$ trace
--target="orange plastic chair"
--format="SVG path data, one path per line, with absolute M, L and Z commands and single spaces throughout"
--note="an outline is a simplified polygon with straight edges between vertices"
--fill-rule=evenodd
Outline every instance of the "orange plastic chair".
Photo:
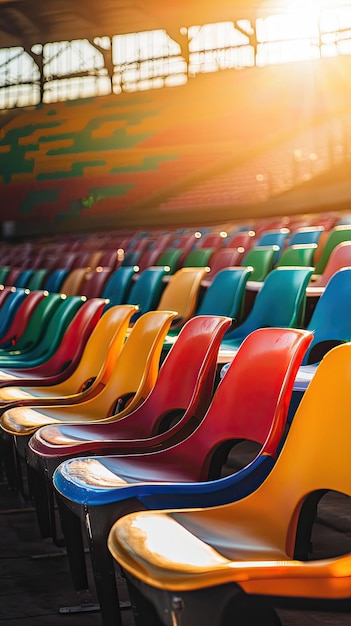
M 187 268 L 182 268 L 172 275 L 162 294 L 156 310 L 172 310 L 178 313 L 174 321 L 173 319 L 172 327 L 178 327 L 182 325 L 195 314 L 197 304 L 200 293 L 201 285 L 202 280 L 206 274 L 206 267 L 197 267 L 193 268 L 189 267 Z
M 350 474 L 351 408 L 350 388 L 351 382 L 351 344 L 344 344 L 328 352 L 321 363 L 297 410 L 280 456 L 268 477 L 254 492 L 239 501 L 209 509 L 175 510 L 133 513 L 121 519 L 113 526 L 108 539 L 109 549 L 127 574 L 131 587 L 136 589 L 135 601 L 139 598 L 138 611 L 148 613 L 149 623 L 215 626 L 231 623 L 238 625 L 253 624 L 275 625 L 280 623 L 274 608 L 283 599 L 290 607 L 303 608 L 309 599 L 321 611 L 327 607 L 334 610 L 351 600 L 351 552 L 335 555 L 329 544 L 329 555 L 321 559 L 310 548 L 311 532 L 318 502 L 326 492 L 332 491 L 351 496 Z M 150 603 L 157 608 L 158 617 L 152 621 Z
M 73 534 L 74 556 L 69 552 L 72 541 L 72 518 L 65 505 L 81 519 L 89 520 L 90 545 L 100 554 L 99 563 L 93 567 L 99 592 L 109 586 L 107 573 L 110 569 L 109 564 L 102 565 L 107 536 L 106 532 L 115 520 L 127 511 L 143 508 L 167 508 L 171 506 L 208 506 L 237 499 L 255 488 L 268 474 L 277 455 L 287 423 L 288 406 L 296 372 L 313 334 L 299 329 L 260 329 L 251 335 L 243 344 L 229 371 L 217 389 L 210 406 L 202 420 L 192 418 L 193 430 L 189 433 L 189 420 L 180 440 L 182 418 L 166 435 L 168 442 L 167 448 L 162 450 L 161 435 L 144 441 L 118 441 L 118 422 L 114 448 L 108 442 L 94 445 L 94 456 L 65 462 L 54 473 L 54 483 L 60 494 L 61 517 L 66 525 L 66 543 L 73 570 L 75 566 L 77 538 Z M 222 467 L 226 462 L 228 454 L 232 447 L 234 454 L 231 458 L 233 476 L 220 481 Z M 107 615 L 113 612 L 113 590 L 111 586 L 108 593 L 110 600 L 104 609 Z M 112 456 L 95 456 L 100 445 L 104 455 L 112 451 Z M 244 441 L 252 445 L 243 455 L 242 445 Z M 72 443 L 80 433 L 71 428 Z M 69 429 L 63 427 L 60 434 L 69 436 Z M 126 419 L 127 424 L 134 417 L 130 414 Z M 153 451 L 147 452 L 152 443 Z
M 90 271 L 90 267 L 79 267 L 71 270 L 64 280 L 60 288 L 60 292 L 66 294 L 67 296 L 76 295 L 81 295 L 82 288 L 87 275 Z
M 16 438 L 16 447 L 19 454 L 24 458 L 26 453 L 25 449 L 29 437 L 41 426 L 52 423 L 64 423 L 109 422 L 123 417 L 136 408 L 146 397 L 155 383 L 158 373 L 160 357 L 164 340 L 172 320 L 175 316 L 174 311 L 152 311 L 146 313 L 136 321 L 107 381 L 92 397 L 88 394 L 86 400 L 75 402 L 72 397 L 72 403 L 59 406 L 46 405 L 45 400 L 34 403 L 37 409 L 19 406 L 4 411 L 1 418 L 1 427 L 8 434 Z
M 50 385 L 40 386 L 40 384 L 22 387 L 18 381 L 19 386 L 13 386 L 0 388 L 0 406 L 7 407 L 12 405 L 21 406 L 53 406 L 83 401 L 99 392 L 106 384 L 113 370 L 115 363 L 124 345 L 130 320 L 137 307 L 130 305 L 120 305 L 108 309 L 99 320 L 86 342 L 82 356 L 74 371 L 63 381 Z

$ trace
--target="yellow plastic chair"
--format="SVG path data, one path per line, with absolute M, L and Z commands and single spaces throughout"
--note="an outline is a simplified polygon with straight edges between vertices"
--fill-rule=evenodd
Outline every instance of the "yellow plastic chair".
M 196 267 L 192 268 L 182 268 L 172 275 L 164 290 L 156 310 L 172 310 L 177 312 L 176 319 L 172 322 L 172 327 L 178 327 L 182 325 L 195 314 L 201 287 L 201 283 L 207 272 L 206 267 Z
M 12 385 L 7 387 L 0 388 L 0 405 L 7 406 L 13 403 L 24 406 L 68 404 L 92 397 L 106 385 L 113 370 L 116 361 L 123 347 L 131 318 L 137 309 L 135 305 L 119 305 L 107 310 L 98 321 L 85 346 L 81 360 L 71 376 L 57 384 L 42 386 L 21 386 L 21 380 L 17 381 L 17 386 Z
M 122 418 L 137 407 L 146 397 L 151 390 L 157 378 L 160 358 L 164 340 L 170 325 L 176 314 L 172 311 L 152 311 L 146 313 L 137 320 L 131 331 L 122 349 L 107 383 L 92 396 L 88 395 L 87 399 L 62 406 L 54 406 L 46 405 L 44 400 L 35 408 L 18 406 L 4 411 L 1 418 L 1 427 L 9 435 L 16 437 L 16 446 L 19 454 L 25 458 L 25 447 L 28 439 L 37 428 L 47 424 L 63 422 L 68 423 L 76 423 L 90 421 L 107 422 Z
M 351 343 L 333 348 L 323 359 L 298 408 L 278 460 L 265 481 L 249 496 L 224 506 L 201 509 L 140 512 L 123 517 L 112 527 L 108 542 L 109 549 L 127 574 L 139 613 L 154 624 L 172 624 L 214 626 L 233 624 L 240 626 L 244 624 L 272 626 L 281 623 L 274 609 L 281 600 L 293 608 L 302 608 L 306 600 L 313 601 L 316 610 L 339 608 L 351 600 L 351 553 L 335 556 L 330 545 L 329 555 L 321 558 L 310 549 L 311 533 L 318 503 L 324 494 L 331 491 L 351 496 L 351 457 L 350 453 L 351 431 L 351 367 Z M 158 617 L 153 621 L 150 615 L 150 603 L 157 608 Z M 147 624 L 142 618 L 138 625 Z
M 80 267 L 75 269 L 71 270 L 64 280 L 61 286 L 60 291 L 68 296 L 75 295 L 81 295 L 82 288 L 86 278 L 87 274 L 91 271 L 89 267 Z

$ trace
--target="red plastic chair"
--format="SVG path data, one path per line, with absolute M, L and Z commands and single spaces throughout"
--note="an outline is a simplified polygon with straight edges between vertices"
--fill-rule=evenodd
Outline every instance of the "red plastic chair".
M 105 299 L 97 298 L 93 298 L 83 303 L 69 325 L 57 350 L 45 363 L 32 368 L 9 370 L 2 369 L 0 372 L 0 387 L 14 386 L 47 385 L 56 384 L 64 380 L 73 372 L 82 355 L 87 340 L 101 315 L 106 303 Z
M 228 267 L 239 266 L 241 265 L 241 261 L 245 253 L 244 248 L 223 248 L 216 251 L 212 256 L 209 264 L 210 270 L 202 281 L 202 285 L 206 287 L 210 285 L 215 275 L 221 270 Z
M 109 574 L 111 557 L 106 549 L 107 535 L 114 521 L 127 512 L 144 508 L 150 502 L 152 508 L 168 508 L 172 493 L 177 503 L 171 506 L 196 506 L 196 489 L 187 496 L 187 487 L 184 483 L 199 483 L 219 479 L 230 450 L 241 442 L 248 441 L 257 445 L 242 461 L 240 450 L 235 459 L 238 464 L 231 472 L 235 473 L 237 467 L 244 467 L 250 473 L 250 465 L 258 458 L 277 457 L 287 425 L 288 409 L 296 373 L 313 334 L 305 330 L 269 328 L 256 330 L 243 343 L 227 374 L 219 385 L 206 415 L 185 438 L 178 442 L 172 437 L 172 446 L 162 450 L 155 448 L 153 452 L 139 454 L 143 450 L 139 442 L 115 442 L 113 456 L 75 458 L 60 464 L 54 475 L 54 484 L 59 494 L 59 503 L 70 563 L 74 576 L 79 537 L 76 533 L 78 519 L 89 525 L 89 540 L 96 583 L 102 614 L 108 624 L 111 615 L 118 611 L 114 582 Z M 226 494 L 226 498 L 236 499 L 234 486 Z M 102 445 L 105 456 L 112 447 L 108 442 Z M 162 485 L 161 492 L 157 498 L 157 485 Z M 219 491 L 214 497 L 221 503 Z M 171 484 L 167 499 L 167 483 Z M 261 481 L 267 475 L 262 470 Z M 73 428 L 72 439 L 77 435 Z M 208 505 L 214 504 L 211 498 Z M 173 491 L 171 486 L 177 484 Z

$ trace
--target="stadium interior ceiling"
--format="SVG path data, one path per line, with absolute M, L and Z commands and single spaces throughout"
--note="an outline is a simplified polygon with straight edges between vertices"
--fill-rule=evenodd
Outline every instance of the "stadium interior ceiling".
M 208 23 L 222 21 L 236 21 L 244 18 L 253 19 L 266 11 L 279 10 L 279 0 L 218 0 L 214 2 L 210 0 L 178 0 L 174 2 L 165 2 L 161 0 L 108 0 L 98 3 L 93 0 L 40 0 L 0 0 L 0 37 L 1 47 L 23 46 L 28 49 L 35 44 L 84 38 L 91 39 L 97 36 L 108 36 L 157 29 L 165 29 L 172 36 L 179 32 L 179 28 L 198 23 Z
M 159 29 L 164 29 L 176 41 L 180 42 L 181 36 L 180 29 L 189 25 L 248 19 L 253 23 L 258 17 L 277 12 L 284 7 L 284 0 L 200 0 L 178 0 L 174 2 L 165 2 L 158 0 L 107 0 L 97 3 L 92 0 L 31 0 L 0 0 L 0 48 L 22 47 L 27 52 L 36 44 L 43 44 L 56 41 L 70 41 L 83 38 L 93 41 L 95 37 L 100 37 Z M 309 207 L 313 213 L 328 209 L 349 211 L 351 197 L 350 160 L 331 171 L 286 192 L 283 197 L 270 198 L 269 207 L 262 205 L 256 210 L 258 214 L 270 213 L 274 215 L 279 214 L 283 205 L 288 215 Z M 6 118 L 2 116 L 2 125 Z M 7 110 L 10 119 L 11 111 Z

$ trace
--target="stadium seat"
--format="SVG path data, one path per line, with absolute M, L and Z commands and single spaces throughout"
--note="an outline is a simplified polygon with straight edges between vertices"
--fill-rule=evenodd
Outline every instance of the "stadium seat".
M 273 268 L 274 264 L 275 246 L 264 246 L 258 247 L 254 246 L 244 256 L 241 262 L 241 266 L 249 266 L 253 268 L 250 280 L 260 282 L 264 281 Z
M 351 554 L 349 549 L 340 553 L 340 548 L 329 541 L 322 550 L 311 542 L 311 531 L 316 515 L 318 503 L 327 492 L 336 492 L 351 497 L 349 443 L 351 438 L 350 403 L 350 374 L 351 344 L 346 344 L 329 351 L 322 361 L 297 411 L 277 462 L 266 479 L 255 491 L 244 498 L 227 505 L 204 509 L 137 512 L 119 519 L 110 532 L 108 546 L 129 579 L 134 605 L 140 617 L 139 624 L 171 624 L 180 620 L 183 626 L 199 623 L 208 626 L 228 624 L 276 625 L 281 623 L 275 610 L 284 600 L 283 606 L 302 610 L 311 606 L 319 612 L 349 610 L 350 602 Z M 150 610 L 150 603 L 156 608 L 156 612 Z M 326 621 L 330 621 L 330 614 L 326 613 Z
M 63 519 L 67 547 L 73 540 L 76 546 L 75 533 L 70 536 L 70 529 L 76 527 L 71 513 L 89 524 L 94 572 L 98 588 L 101 592 L 100 605 L 104 615 L 113 615 L 118 606 L 109 581 L 111 568 L 106 548 L 107 534 L 114 521 L 127 512 L 146 507 L 154 508 L 211 506 L 244 497 L 262 482 L 274 463 L 286 427 L 287 411 L 295 375 L 306 348 L 312 337 L 310 332 L 294 329 L 260 329 L 251 335 L 242 345 L 227 375 L 218 387 L 205 416 L 194 425 L 193 430 L 182 439 L 163 450 L 155 446 L 155 452 L 134 455 L 133 441 L 129 442 L 132 454 L 128 454 L 128 441 L 120 450 L 117 443 L 113 455 L 71 459 L 60 465 L 54 473 L 54 484 L 59 494 L 60 511 Z M 234 453 L 238 465 L 227 479 L 219 480 L 230 449 L 236 450 L 236 443 L 239 451 Z M 243 459 L 242 448 L 245 441 L 251 445 Z M 107 561 L 104 567 L 102 555 L 105 551 Z M 98 473 L 100 477 L 98 490 L 95 486 Z M 95 564 L 96 553 L 100 556 Z

